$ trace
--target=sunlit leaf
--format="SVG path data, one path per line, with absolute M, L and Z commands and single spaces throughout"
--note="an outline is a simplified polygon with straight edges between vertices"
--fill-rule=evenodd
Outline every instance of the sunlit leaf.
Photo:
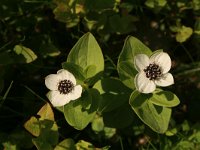
M 189 39 L 193 32 L 193 29 L 189 27 L 183 26 L 178 30 L 178 31 L 176 35 L 176 41 L 181 43 L 187 41 L 185 40 Z
M 87 33 L 82 36 L 71 50 L 68 56 L 67 61 L 68 62 L 73 63 L 83 68 L 84 71 L 86 75 L 86 78 L 89 78 L 94 76 L 98 73 L 104 70 L 104 60 L 103 55 L 101 49 L 98 44 L 94 37 L 91 33 Z
M 91 89 L 87 91 L 86 90 L 87 94 L 86 95 L 74 101 L 72 101 L 64 106 L 64 115 L 67 122 L 73 127 L 78 130 L 81 130 L 85 128 L 91 121 L 94 117 L 96 113 L 99 101 L 98 99 L 99 95 L 98 91 L 93 89 Z M 85 102 L 86 100 L 90 100 L 90 104 Z
M 167 0 L 146 0 L 145 5 L 149 7 L 150 8 L 163 7 L 167 4 Z
M 86 141 L 82 140 L 81 140 L 77 143 L 76 144 L 76 149 L 79 150 L 83 150 L 81 149 L 85 150 L 83 149 L 90 150 L 94 150 L 95 149 L 94 145 Z
M 163 107 L 155 105 L 148 101 L 149 97 L 149 95 L 145 94 L 141 94 L 136 91 L 135 91 L 131 94 L 130 99 L 130 104 L 132 108 L 141 120 L 153 130 L 156 132 L 161 133 L 163 133 L 167 131 L 169 122 L 171 115 L 171 109 L 166 107 Z
M 76 150 L 75 147 L 75 142 L 71 139 L 66 139 L 62 141 L 55 147 L 55 149 L 53 150 Z
M 91 124 L 92 130 L 96 132 L 98 132 L 103 131 L 104 127 L 103 118 L 97 115 L 96 116 L 93 120 Z
M 50 121 L 54 122 L 54 114 L 52 109 L 50 105 L 48 103 L 46 104 L 41 108 L 37 114 L 37 116 L 33 116 L 27 121 L 26 122 L 24 125 L 25 129 L 31 133 L 31 134 L 35 136 L 39 136 L 41 132 L 42 125 L 42 121 L 46 120 L 50 120 Z
M 171 92 L 170 91 L 166 91 L 158 90 L 159 91 L 155 91 L 152 95 L 153 96 L 149 97 L 149 101 L 154 104 L 159 106 L 172 107 L 177 106 L 180 102 L 177 96 Z
M 37 55 L 30 49 L 24 46 L 20 45 L 16 45 L 14 48 L 15 53 L 19 55 L 23 55 L 25 59 L 26 63 L 30 63 L 37 59 Z

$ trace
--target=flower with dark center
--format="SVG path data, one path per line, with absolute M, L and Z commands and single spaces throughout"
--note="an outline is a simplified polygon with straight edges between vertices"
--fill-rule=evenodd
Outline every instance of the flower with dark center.
M 159 66 L 155 64 L 149 64 L 149 66 L 147 66 L 144 70 L 145 73 L 147 78 L 149 78 L 149 80 L 155 80 L 161 76 L 161 70 Z
M 164 52 L 156 52 L 149 58 L 147 55 L 143 54 L 139 54 L 135 56 L 134 63 L 136 69 L 139 73 L 135 76 L 135 86 L 138 91 L 142 93 L 151 93 L 156 89 L 156 85 L 159 86 L 165 87 L 166 86 L 172 85 L 174 82 L 174 80 L 172 74 L 167 72 L 170 70 L 171 66 L 171 60 L 168 54 Z
M 60 93 L 61 94 L 66 94 L 70 93 L 73 89 L 74 87 L 73 83 L 69 80 L 64 79 L 66 80 L 61 80 L 58 84 L 58 90 Z
M 47 88 L 51 90 L 51 91 L 48 92 L 47 96 L 52 104 L 53 106 L 57 107 L 62 106 L 68 103 L 72 100 L 74 100 L 78 99 L 81 95 L 82 91 L 82 87 L 80 85 L 76 85 L 76 80 L 74 76 L 69 72 L 66 70 L 62 69 L 58 71 L 57 74 L 52 74 L 48 75 L 45 79 L 45 84 Z

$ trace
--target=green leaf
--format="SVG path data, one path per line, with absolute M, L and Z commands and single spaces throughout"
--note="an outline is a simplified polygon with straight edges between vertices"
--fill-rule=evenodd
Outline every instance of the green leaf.
M 168 130 L 165 132 L 166 136 L 172 136 L 176 135 L 178 131 L 177 128 L 173 128 L 173 129 Z
M 196 11 L 200 10 L 200 1 L 198 0 L 192 0 L 192 5 L 194 10 Z
M 13 142 L 7 141 L 9 142 L 5 142 L 1 144 L 4 146 L 4 150 L 18 150 L 17 145 L 12 143 Z
M 79 13 L 84 13 L 84 10 L 83 1 L 71 0 L 54 0 L 54 2 L 55 2 L 57 6 L 54 10 L 53 12 L 55 16 L 55 19 L 59 20 L 58 21 L 66 23 L 66 27 L 69 28 L 76 26 L 79 22 L 80 20 Z
M 171 115 L 171 109 L 169 108 L 159 106 L 152 104 L 149 100 L 149 94 L 140 94 L 139 92 L 135 91 L 134 90 L 130 97 L 130 104 L 132 108 L 141 120 L 153 130 L 156 132 L 161 133 L 165 133 L 163 132 L 167 131 L 169 122 Z
M 95 83 L 102 77 L 103 73 L 104 72 L 100 72 L 98 73 L 94 76 L 85 80 L 84 82 L 89 86 L 92 86 L 90 87 L 94 86 Z
M 185 40 L 189 39 L 193 32 L 193 29 L 189 27 L 187 27 L 183 25 L 179 30 L 176 35 L 176 41 L 181 43 L 187 41 Z
M 119 56 L 117 67 L 118 72 L 121 80 L 125 85 L 132 89 L 135 89 L 134 82 L 134 78 L 137 73 L 137 72 L 134 66 L 134 57 L 138 54 L 145 54 L 149 56 L 152 54 L 151 50 L 140 41 L 136 38 L 131 36 L 128 36 L 126 40 L 123 47 L 122 51 Z
M 103 131 L 104 127 L 104 125 L 103 118 L 99 116 L 96 115 L 95 119 L 92 120 L 91 127 L 94 132 L 99 132 Z
M 25 59 L 26 63 L 30 63 L 37 59 L 37 55 L 30 49 L 21 45 L 16 45 L 14 48 L 15 53 L 19 55 L 23 55 Z
M 94 76 L 98 73 L 103 71 L 104 69 L 104 60 L 103 55 L 101 49 L 98 44 L 94 37 L 91 33 L 87 33 L 82 36 L 71 50 L 68 56 L 67 61 L 68 62 L 73 63 L 81 67 L 86 74 L 86 78 L 90 78 Z
M 67 70 L 72 73 L 75 77 L 77 79 L 81 81 L 84 81 L 85 80 L 85 76 L 83 72 L 83 69 L 79 66 L 73 63 L 68 62 L 64 62 L 63 64 L 62 62 L 62 68 L 63 68 Z
M 131 90 L 125 86 L 123 84 L 120 80 L 112 78 L 106 78 L 97 82 L 93 87 L 93 88 L 97 89 L 100 93 L 102 97 L 102 98 L 99 104 L 99 111 L 104 112 L 112 111 L 113 110 L 119 107 L 124 103 L 128 101 L 129 97 L 130 93 L 131 95 Z
M 119 107 L 116 109 L 112 111 L 103 113 L 103 119 L 105 126 L 113 128 L 124 128 L 130 126 L 134 119 L 134 114 L 132 110 L 131 109 L 130 105 L 127 104 L 129 103 L 126 103 L 124 104 L 120 107 Z
M 37 149 L 38 150 L 53 150 L 53 148 L 50 144 L 43 141 L 43 140 L 39 138 L 35 138 L 32 140 Z
M 165 0 L 147 0 L 145 3 L 145 5 L 149 7 L 150 8 L 163 7 L 167 4 L 167 1 Z
M 77 143 L 76 144 L 76 149 L 79 150 L 94 150 L 95 149 L 94 145 L 86 141 L 82 140 L 81 140 Z
M 33 135 L 35 136 L 39 136 L 40 134 L 40 125 L 38 119 L 36 117 L 32 116 L 24 125 L 25 129 Z
M 182 126 L 182 130 L 185 131 L 189 131 L 190 129 L 190 128 L 189 124 L 187 120 L 184 120 L 184 121 L 181 126 Z
M 55 149 L 53 150 L 75 150 L 75 144 L 73 140 L 71 139 L 66 139 L 62 141 L 55 147 Z
M 104 132 L 106 140 L 107 139 L 109 139 L 115 135 L 117 131 L 115 128 L 104 127 Z M 105 148 L 106 148 L 106 147 L 105 146 Z M 107 148 L 108 148 L 108 147 L 107 146 Z M 103 148 L 103 150 L 104 150 L 104 149 Z
M 94 117 L 96 113 L 97 107 L 99 102 L 98 101 L 99 94 L 97 90 L 91 89 L 85 92 L 89 92 L 85 95 L 87 95 L 87 97 L 84 96 L 74 101 L 72 101 L 68 104 L 64 106 L 64 115 L 67 122 L 76 129 L 79 130 L 81 130 L 85 128 L 91 121 Z M 89 104 L 92 105 L 89 107 L 85 107 L 87 106 L 85 100 L 86 102 L 87 98 L 92 100 L 93 101 Z
M 194 150 L 195 148 L 195 146 L 193 142 L 184 140 L 182 140 L 174 146 L 173 150 Z
M 149 99 L 150 102 L 154 104 L 159 106 L 172 107 L 177 106 L 180 102 L 177 96 L 171 92 L 169 91 L 165 91 L 157 90 L 159 91 L 155 91 Z
M 36 116 L 32 116 L 28 121 L 26 121 L 24 125 L 25 129 L 33 135 L 35 136 L 39 136 L 41 132 L 41 129 L 42 121 L 47 120 L 55 121 L 54 120 L 54 116 L 53 111 L 50 105 L 48 103 L 46 104 L 41 108 L 37 114 L 37 118 Z
M 35 146 L 36 146 L 38 150 L 42 150 L 46 149 L 50 150 L 54 148 L 51 148 L 56 145 L 58 142 L 58 128 L 55 122 L 54 122 L 50 120 L 45 120 L 47 119 L 40 121 L 40 131 L 41 131 L 39 136 L 38 137 L 33 139 L 33 142 Z

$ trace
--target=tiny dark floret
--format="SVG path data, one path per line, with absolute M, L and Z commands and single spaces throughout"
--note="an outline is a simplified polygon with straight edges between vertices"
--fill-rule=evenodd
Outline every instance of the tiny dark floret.
M 161 76 L 162 74 L 160 67 L 156 64 L 149 64 L 149 66 L 147 66 L 144 70 L 145 73 L 147 78 L 149 78 L 149 80 L 155 80 Z
M 74 84 L 69 80 L 63 80 L 59 82 L 58 86 L 58 90 L 60 93 L 61 94 L 67 94 L 71 92 L 74 88 Z

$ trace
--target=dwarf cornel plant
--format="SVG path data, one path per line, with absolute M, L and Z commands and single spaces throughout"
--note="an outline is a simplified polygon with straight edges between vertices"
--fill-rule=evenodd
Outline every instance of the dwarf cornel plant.
M 153 57 L 160 63 L 165 60 L 159 58 L 157 54 L 163 56 L 163 51 L 161 50 L 153 52 L 139 40 L 132 36 L 128 36 L 125 41 L 123 48 L 119 56 L 117 67 L 119 78 L 108 77 L 104 75 L 104 57 L 100 47 L 94 37 L 91 33 L 86 33 L 81 37 L 73 47 L 67 56 L 66 61 L 62 63 L 62 70 L 59 70 L 57 74 L 52 74 L 47 77 L 46 85 L 52 90 L 51 95 L 47 94 L 50 101 L 53 105 L 46 103 L 37 114 L 41 118 L 31 117 L 23 126 L 34 136 L 33 141 L 34 145 L 39 149 L 52 149 L 54 146 L 56 150 L 62 143 L 64 146 L 77 148 L 79 144 L 74 144 L 72 140 L 68 139 L 64 139 L 61 143 L 58 143 L 58 126 L 54 118 L 54 114 L 52 109 L 56 109 L 60 111 L 65 119 L 67 124 L 78 130 L 82 130 L 92 123 L 94 130 L 104 131 L 107 128 L 111 131 L 112 135 L 116 132 L 115 128 L 122 128 L 130 126 L 138 117 L 145 125 L 149 127 L 155 132 L 164 134 L 167 131 L 171 115 L 172 108 L 179 104 L 179 99 L 174 93 L 158 87 L 153 91 L 146 93 L 141 92 L 136 87 L 135 83 L 137 72 L 134 62 L 138 55 L 144 54 L 148 59 L 148 56 Z M 76 80 L 82 88 L 82 93 L 78 90 L 73 89 Z M 143 79 L 142 80 L 148 80 L 149 82 L 153 82 L 151 78 Z M 140 64 L 142 65 L 146 60 L 142 58 Z M 94 121 L 98 119 L 99 128 Z M 70 100 L 74 93 L 75 99 Z M 144 85 L 148 83 L 140 83 Z M 77 92 L 79 96 L 75 96 Z M 160 72 L 164 71 L 161 68 Z

